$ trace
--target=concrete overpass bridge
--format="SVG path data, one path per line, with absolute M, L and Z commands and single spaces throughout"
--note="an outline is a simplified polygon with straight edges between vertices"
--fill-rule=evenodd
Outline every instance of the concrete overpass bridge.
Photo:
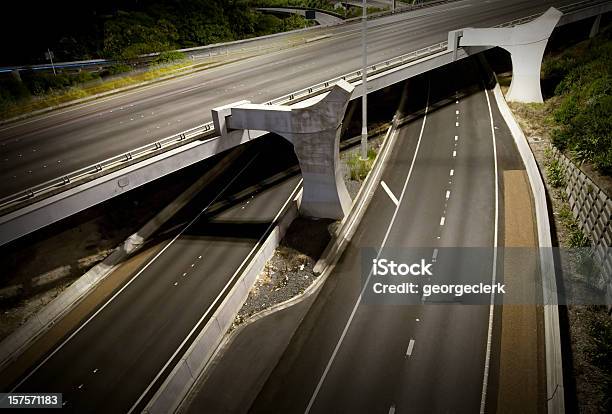
M 320 25 L 324 26 L 336 24 L 341 23 L 343 19 L 334 15 L 321 10 L 313 10 L 314 14 L 314 20 Z M 277 14 L 277 13 L 286 14 L 296 14 L 302 16 L 306 16 L 306 12 L 310 9 L 293 8 L 271 7 L 264 7 L 262 8 L 257 8 L 258 11 Z
M 550 29 L 585 19 L 596 19 L 594 25 L 598 24 L 601 15 L 610 11 L 612 1 L 551 1 L 529 6 L 530 2 L 518 2 L 510 7 L 477 5 L 469 1 L 458 1 L 409 13 L 391 15 L 371 22 L 369 59 L 368 78 L 367 89 L 361 82 L 361 70 L 355 69 L 331 76 L 332 70 L 359 67 L 359 29 L 350 24 L 319 32 L 330 35 L 325 40 L 304 50 L 292 50 L 273 56 L 259 69 L 259 82 L 274 83 L 268 93 L 282 96 L 259 102 L 270 106 L 283 105 L 293 107 L 303 106 L 304 101 L 321 99 L 321 95 L 329 93 L 339 81 L 345 81 L 354 88 L 349 99 L 359 99 L 365 91 L 370 93 L 430 70 L 487 50 L 498 45 L 508 48 L 514 38 L 511 32 L 502 30 L 494 42 L 488 45 L 476 31 L 461 27 L 487 19 L 488 27 L 513 27 L 537 19 L 548 5 L 556 5 L 562 13 Z M 0 201 L 0 245 L 8 242 L 113 197 L 260 136 L 267 132 L 245 126 L 244 132 L 223 134 L 210 121 L 160 139 L 149 139 L 145 145 L 119 152 L 101 161 L 90 163 L 86 161 L 110 145 L 96 132 L 105 125 L 105 116 L 122 111 L 133 120 L 132 114 L 155 98 L 139 95 L 138 90 L 135 94 L 139 99 L 119 97 L 125 104 L 119 107 L 113 102 L 107 111 L 81 114 L 82 108 L 78 107 L 60 114 L 41 117 L 0 129 L 3 147 L 15 145 L 21 153 L 34 153 L 50 165 L 59 152 L 71 152 L 67 146 L 79 146 L 75 167 L 48 181 L 30 179 L 34 172 L 30 169 L 17 186 L 6 185 Z M 247 89 L 230 92 L 254 68 L 242 67 L 234 74 L 220 73 L 198 85 L 172 84 L 164 89 L 164 97 L 169 99 L 166 109 L 173 118 L 185 111 L 180 96 L 203 87 L 211 88 L 214 82 L 225 88 L 221 96 L 209 98 L 210 109 L 231 99 L 261 96 Z M 278 80 L 268 72 L 284 58 L 297 56 L 305 64 L 311 63 L 298 83 L 291 67 L 281 67 Z M 51 134 L 58 139 L 59 147 L 36 148 L 34 140 L 27 136 Z M 193 109 L 197 119 L 215 118 L 203 106 L 203 99 L 199 96 Z M 71 143 L 66 143 L 73 129 L 82 122 L 87 122 L 85 129 L 90 140 L 77 135 Z M 422 33 L 427 29 L 418 25 L 424 21 L 434 34 L 409 42 L 408 34 Z M 4 165 L 2 177 L 5 183 L 14 183 L 12 175 L 18 167 Z M 122 136 L 116 128 L 106 132 L 116 138 L 132 137 L 139 129 L 130 129 Z M 338 48 L 347 51 L 347 62 L 339 61 Z M 159 123 L 152 110 L 152 124 Z M 66 116 L 72 117 L 67 121 L 54 123 Z M 533 41 L 539 43 L 548 39 L 539 37 Z M 40 154 L 45 150 L 52 154 Z

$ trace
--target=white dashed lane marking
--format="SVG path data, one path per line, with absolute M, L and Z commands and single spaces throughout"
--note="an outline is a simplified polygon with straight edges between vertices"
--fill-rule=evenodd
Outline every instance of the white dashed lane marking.
M 415 342 L 415 340 L 411 338 L 406 352 L 406 356 L 410 356 L 412 355 Z

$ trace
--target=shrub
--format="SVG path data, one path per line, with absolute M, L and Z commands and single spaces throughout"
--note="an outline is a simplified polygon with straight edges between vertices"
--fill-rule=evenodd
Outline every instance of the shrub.
M 129 65 L 121 63 L 120 63 L 110 66 L 103 72 L 103 76 L 110 76 L 119 74 L 131 71 L 132 67 Z
M 350 179 L 356 181 L 363 181 L 366 177 L 368 173 L 371 169 L 373 164 L 376 157 L 377 151 L 371 148 L 368 151 L 368 159 L 362 160 L 359 153 L 355 153 L 351 155 L 347 161 L 350 173 Z
M 552 132 L 552 142 L 561 149 L 570 151 L 579 162 L 589 161 L 603 174 L 612 174 L 612 43 L 610 39 L 611 29 L 607 28 L 602 35 L 568 49 L 558 57 L 547 59 L 543 67 L 544 81 L 558 82 L 555 89 L 559 104 L 553 111 L 552 118 L 554 125 Z
M 181 52 L 175 51 L 165 51 L 160 53 L 158 57 L 154 60 L 154 63 L 159 64 L 164 63 L 168 63 L 177 61 L 185 59 L 185 54 Z
M 554 188 L 558 188 L 566 185 L 565 175 L 560 163 L 557 159 L 553 159 L 548 165 L 546 169 L 548 178 L 550 183 Z

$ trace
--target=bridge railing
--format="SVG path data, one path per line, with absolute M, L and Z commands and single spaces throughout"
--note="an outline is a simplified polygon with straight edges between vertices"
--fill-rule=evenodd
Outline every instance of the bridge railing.
M 213 123 L 209 122 L 107 159 L 31 187 L 0 199 L 0 215 L 4 215 L 35 199 L 40 199 L 70 188 L 82 183 L 143 160 L 163 153 L 169 150 L 196 140 L 206 141 L 216 136 Z M 356 70 L 349 73 L 271 100 L 263 103 L 270 105 L 281 105 L 292 104 L 321 94 L 328 91 L 341 79 L 353 83 L 361 81 L 361 70 Z M 368 77 L 381 73 L 394 68 L 447 50 L 447 42 L 443 41 L 367 67 Z M 599 2 L 598 0 L 585 0 L 558 8 L 565 12 Z M 538 17 L 541 13 L 501 24 L 496 27 L 507 27 L 526 22 Z M 442 3 L 450 0 L 443 0 L 435 3 Z

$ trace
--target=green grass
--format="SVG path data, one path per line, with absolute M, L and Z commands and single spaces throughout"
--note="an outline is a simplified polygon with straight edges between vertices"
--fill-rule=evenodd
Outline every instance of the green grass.
M 349 168 L 350 174 L 350 179 L 356 181 L 362 181 L 366 178 L 368 173 L 372 168 L 375 159 L 377 154 L 376 150 L 371 147 L 368 151 L 368 156 L 366 160 L 362 160 L 359 153 L 351 154 L 347 162 Z
M 550 183 L 554 188 L 560 188 L 566 186 L 566 177 L 560 162 L 556 159 L 552 159 L 548 164 L 546 168 L 547 176 Z
M 553 94 L 555 98 L 548 101 L 551 111 L 552 128 L 551 133 L 553 143 L 560 149 L 568 153 L 579 162 L 590 162 L 603 174 L 612 175 L 612 26 L 608 26 L 601 34 L 594 38 L 580 43 L 567 49 L 558 56 L 545 58 L 542 69 L 543 83 L 548 94 Z
M 192 65 L 191 61 L 181 61 L 168 65 L 154 66 L 143 72 L 126 75 L 118 78 L 106 80 L 94 84 L 70 86 L 66 88 L 58 90 L 52 90 L 39 96 L 29 96 L 16 101 L 5 101 L 4 105 L 0 106 L 0 119 L 6 119 L 32 112 L 38 110 L 53 107 L 65 103 L 125 87 L 161 78 L 165 76 L 177 73 Z M 121 66 L 117 73 L 121 73 Z

